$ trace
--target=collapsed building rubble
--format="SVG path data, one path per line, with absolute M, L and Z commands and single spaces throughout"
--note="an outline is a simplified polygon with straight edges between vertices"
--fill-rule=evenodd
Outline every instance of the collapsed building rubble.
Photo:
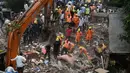
M 69 61 L 64 61 L 67 59 L 58 60 L 53 57 L 53 54 L 51 54 L 51 61 L 49 62 L 47 58 L 44 58 L 44 55 L 41 50 L 41 45 L 45 45 L 45 42 L 44 44 L 42 43 L 34 43 L 32 46 L 31 44 L 27 46 L 23 47 L 22 48 L 22 53 L 23 51 L 25 56 L 26 55 L 28 61 L 25 67 L 24 73 L 29 73 L 27 72 L 32 73 L 88 73 L 86 72 L 91 73 L 93 73 L 96 69 L 100 68 L 105 69 L 107 64 L 108 63 L 106 63 L 108 59 L 107 58 L 109 57 L 108 36 L 108 28 L 107 24 L 103 23 L 92 23 L 94 24 L 90 24 L 90 26 L 93 26 L 94 31 L 95 31 L 93 39 L 94 41 L 92 42 L 92 46 L 88 45 L 86 45 L 86 41 L 85 42 L 83 37 L 81 44 L 82 43 L 85 47 L 86 46 L 87 50 L 93 58 L 90 62 L 85 55 L 80 57 L 78 52 L 78 48 L 79 47 L 75 46 L 75 51 L 74 49 L 73 54 L 75 61 L 74 59 L 74 64 L 72 65 L 73 61 L 71 64 L 67 62 L 71 62 Z M 97 50 L 98 46 L 101 42 L 102 43 L 106 46 L 100 56 L 99 57 L 95 51 Z M 53 48 L 53 46 L 51 49 L 51 53 Z M 74 36 L 73 34 L 72 36 Z

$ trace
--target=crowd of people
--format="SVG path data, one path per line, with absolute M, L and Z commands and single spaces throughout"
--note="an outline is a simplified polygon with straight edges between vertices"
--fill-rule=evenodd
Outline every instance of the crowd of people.
M 79 56 L 81 55 L 85 55 L 87 58 L 87 60 L 91 61 L 93 58 L 87 50 L 85 46 L 80 43 L 82 41 L 81 39 L 85 38 L 86 44 L 92 45 L 94 31 L 92 26 L 89 25 L 90 22 L 93 22 L 94 17 L 93 16 L 93 12 L 99 10 L 100 12 L 103 6 L 100 2 L 88 3 L 83 2 L 83 1 L 79 3 L 75 3 L 70 1 L 68 3 L 67 1 L 66 7 L 62 6 L 63 2 L 61 4 L 57 4 L 56 9 L 55 7 L 55 12 L 58 13 L 59 21 L 60 26 L 64 29 L 63 30 L 65 29 L 65 33 L 58 32 L 56 35 L 55 41 L 53 45 L 52 44 L 48 44 L 44 47 L 40 47 L 47 52 L 43 53 L 45 56 L 43 57 L 48 57 L 49 62 L 51 59 L 51 55 L 50 57 L 51 51 L 51 47 L 53 47 L 53 52 L 54 58 L 58 60 L 61 59 L 65 60 L 73 64 L 72 60 L 75 61 L 73 60 L 75 59 L 69 60 L 70 59 L 74 56 L 73 55 L 74 50 L 79 50 Z M 42 15 L 40 15 L 41 17 L 36 18 L 28 27 L 24 34 L 23 39 L 25 44 L 26 42 L 33 43 L 31 42 L 35 40 L 33 39 L 38 39 L 38 36 L 41 34 L 42 30 L 42 25 L 44 22 L 45 21 L 37 18 L 42 18 Z M 16 60 L 17 65 L 17 69 L 18 73 L 23 73 L 24 64 L 26 61 L 25 57 L 21 56 L 23 54 L 19 54 L 21 55 L 13 59 L 11 59 L 11 61 Z M 106 47 L 104 43 L 103 42 L 98 45 L 97 51 L 99 54 L 103 52 L 103 51 Z M 5 70 L 8 71 L 10 73 L 14 72 L 14 69 L 10 66 Z M 74 41 L 72 40 L 73 38 L 75 39 Z M 78 47 L 78 49 L 76 48 L 74 47 Z M 74 35 L 74 37 L 71 36 Z M 66 27 L 67 25 L 67 29 Z M 44 48 L 46 49 L 43 49 Z M 11 70 L 8 70 L 9 69 Z

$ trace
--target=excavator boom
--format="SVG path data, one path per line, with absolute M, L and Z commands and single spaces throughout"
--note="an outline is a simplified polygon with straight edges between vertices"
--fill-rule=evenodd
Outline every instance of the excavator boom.
M 43 7 L 48 6 L 48 5 L 52 6 L 52 4 L 53 0 L 38 0 L 36 1 L 30 6 L 28 10 L 24 12 L 23 16 L 18 19 L 17 24 L 18 24 L 21 26 L 17 29 L 13 29 L 13 31 L 10 31 L 8 37 L 8 47 L 6 57 L 6 66 L 9 66 L 11 63 L 15 69 L 16 67 L 16 62 L 15 61 L 11 61 L 11 59 L 16 57 L 17 56 L 19 52 L 19 48 L 20 40 L 23 34 L 30 23 L 37 15 Z

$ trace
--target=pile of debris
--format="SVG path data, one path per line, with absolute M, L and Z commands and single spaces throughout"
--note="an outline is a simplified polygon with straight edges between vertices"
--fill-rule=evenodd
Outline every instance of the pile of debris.
M 93 36 L 92 46 L 91 46 L 87 44 L 86 46 L 86 42 L 84 38 L 82 39 L 81 43 L 83 43 L 82 45 L 86 47 L 88 52 L 90 53 L 91 57 L 93 57 L 93 59 L 91 61 L 86 58 L 88 57 L 84 56 L 79 57 L 78 46 L 75 46 L 75 49 L 70 57 L 67 55 L 59 55 L 58 58 L 60 59 L 55 59 L 53 55 L 54 54 L 51 54 L 51 60 L 49 63 L 49 60 L 46 58 L 44 58 L 44 55 L 41 49 L 42 49 L 42 45 L 46 45 L 47 43 L 48 42 L 42 43 L 33 43 L 32 45 L 30 44 L 27 46 L 21 47 L 22 52 L 23 52 L 27 59 L 27 62 L 25 68 L 24 73 L 29 73 L 27 72 L 34 73 L 88 73 L 86 72 L 91 73 L 95 72 L 106 71 L 103 73 L 107 73 L 109 71 L 105 70 L 107 67 L 109 55 L 109 50 L 107 44 L 108 46 L 108 28 L 107 24 L 103 24 L 99 23 L 101 24 L 91 24 L 88 26 L 93 26 L 94 31 L 94 38 Z M 104 52 L 103 50 L 100 56 L 98 56 L 95 52 L 95 48 L 96 50 L 99 44 L 100 43 L 102 43 L 106 45 Z M 52 46 L 51 49 L 51 53 L 52 53 L 53 48 Z M 73 34 L 72 36 L 74 36 Z M 61 59 L 63 60 L 60 60 Z

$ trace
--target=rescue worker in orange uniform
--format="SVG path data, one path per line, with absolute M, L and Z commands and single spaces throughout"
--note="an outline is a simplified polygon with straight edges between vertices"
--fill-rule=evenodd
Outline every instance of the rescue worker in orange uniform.
M 86 41 L 89 41 L 89 43 L 92 39 L 93 34 L 94 30 L 93 32 L 92 27 L 89 27 L 89 28 L 86 33 Z
M 75 45 L 74 43 L 70 42 L 69 43 L 69 52 L 72 53 L 74 49 Z
M 65 54 L 63 53 L 67 54 L 69 49 L 69 42 L 71 42 L 67 39 L 66 39 L 63 45 L 63 47 L 61 51 L 61 55 Z
M 73 18 L 72 21 L 74 22 L 76 29 L 78 26 L 79 22 L 79 18 L 77 14 L 75 13 Z
M 79 47 L 80 51 L 80 55 L 85 54 L 85 55 L 89 61 L 90 59 L 91 61 L 92 57 L 90 57 L 88 52 L 87 51 L 85 47 L 81 46 Z
M 81 32 L 79 28 L 77 32 L 76 31 L 76 36 L 75 40 L 79 45 L 79 43 L 81 39 L 82 32 Z

